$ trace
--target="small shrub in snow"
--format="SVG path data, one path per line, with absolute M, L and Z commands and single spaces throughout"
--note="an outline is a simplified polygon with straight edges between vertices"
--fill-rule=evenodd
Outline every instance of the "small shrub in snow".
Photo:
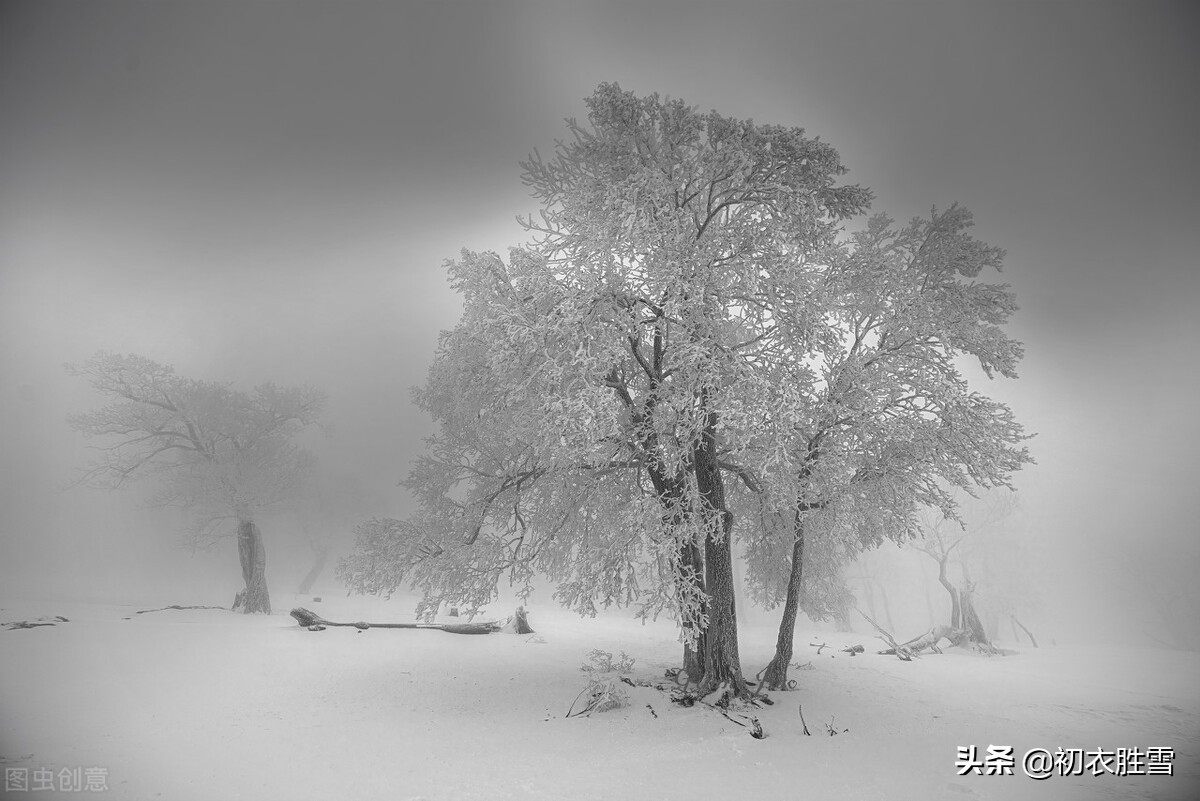
M 628 697 L 621 685 L 619 679 L 614 677 L 604 677 L 593 674 L 584 690 L 577 696 L 567 714 L 568 717 L 588 714 L 592 712 L 604 712 L 627 705 Z M 575 710 L 575 705 L 579 703 L 582 698 L 584 702 L 580 710 Z
M 837 729 L 834 724 L 834 718 L 831 716 L 831 720 L 825 724 L 830 737 L 835 736 L 838 734 L 848 732 L 848 728 Z
M 628 696 L 622 685 L 619 676 L 630 672 L 636 660 L 623 652 L 614 662 L 613 653 L 594 648 L 588 655 L 588 661 L 581 665 L 580 670 L 591 674 L 587 686 L 576 698 L 568 712 L 567 717 L 606 711 L 624 706 L 628 703 Z M 575 710 L 576 705 L 582 701 L 582 708 Z
M 625 674 L 630 672 L 636 660 L 622 651 L 619 659 L 614 663 L 612 653 L 597 649 L 593 649 L 588 656 L 590 664 L 586 663 L 580 666 L 582 671 L 596 673 L 612 673 Z

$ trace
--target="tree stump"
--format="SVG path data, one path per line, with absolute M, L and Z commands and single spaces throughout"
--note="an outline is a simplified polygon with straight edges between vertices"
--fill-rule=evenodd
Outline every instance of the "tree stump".
M 529 624 L 527 618 L 527 614 L 523 606 L 519 606 L 516 610 L 513 622 L 515 633 L 520 634 L 532 634 L 534 631 Z

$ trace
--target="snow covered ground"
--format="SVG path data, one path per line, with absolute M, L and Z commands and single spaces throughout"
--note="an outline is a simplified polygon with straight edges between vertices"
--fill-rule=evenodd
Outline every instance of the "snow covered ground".
M 658 682 L 681 655 L 670 620 L 644 626 L 622 613 L 584 620 L 548 604 L 530 606 L 530 620 L 538 635 L 461 636 L 434 631 L 330 629 L 306 632 L 286 614 L 291 605 L 303 605 L 332 620 L 411 621 L 412 599 L 275 597 L 276 615 L 247 617 L 215 609 L 132 614 L 161 602 L 128 607 L 0 599 L 0 623 L 63 614 L 70 623 L 0 633 L 0 758 L 10 781 L 53 778 L 54 790 L 6 790 L 0 798 L 73 798 L 94 794 L 71 789 L 72 769 L 98 768 L 110 798 L 220 801 L 224 799 L 689 799 L 1192 799 L 1200 797 L 1200 655 L 1135 648 L 1026 647 L 1000 658 L 950 651 L 908 663 L 873 653 L 881 646 L 866 625 L 856 634 L 837 634 L 802 623 L 796 635 L 799 691 L 773 694 L 775 705 L 755 710 L 768 736 L 758 741 L 712 709 L 675 707 L 654 688 L 628 688 L 629 705 L 587 717 L 564 717 L 589 677 L 580 669 L 594 648 L 636 658 L 631 677 Z M 1173 749 L 1172 775 L 1026 777 L 1021 758 L 1033 748 L 1133 753 L 1133 771 L 1148 770 L 1135 756 L 1157 747 Z M 958 748 L 973 745 L 983 760 L 990 745 L 1013 747 L 1014 775 L 958 775 Z M 743 664 L 752 674 L 771 658 L 775 633 L 769 625 L 746 625 L 742 632 Z M 861 642 L 868 653 L 852 657 L 838 649 Z M 484 618 L 505 617 L 513 607 L 497 605 Z M 811 737 L 801 732 L 800 703 Z M 165 603 L 209 603 L 176 598 Z

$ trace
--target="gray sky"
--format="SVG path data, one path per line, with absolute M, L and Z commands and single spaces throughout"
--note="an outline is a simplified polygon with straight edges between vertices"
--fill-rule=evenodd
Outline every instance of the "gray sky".
M 855 180 L 876 190 L 875 209 L 904 219 L 959 200 L 976 214 L 978 236 L 1009 251 L 1005 275 L 1023 306 L 1012 330 L 1028 347 L 1021 380 L 980 387 L 1011 404 L 1031 431 L 1038 464 L 1022 476 L 1024 525 L 1044 537 L 1046 560 L 1080 559 L 1068 572 L 1079 581 L 1114 570 L 1113 547 L 1130 541 L 1162 546 L 1195 539 L 1200 335 L 1200 274 L 1192 240 L 1200 217 L 1197 156 L 1200 14 L 1190 2 L 506 3 L 36 2 L 0 4 L 0 438 L 0 582 L 28 583 L 44 567 L 62 575 L 143 569 L 109 555 L 111 543 L 140 548 L 167 564 L 183 559 L 128 501 L 59 491 L 82 452 L 62 418 L 96 402 L 60 368 L 102 349 L 147 355 L 199 378 L 315 384 L 331 394 L 327 463 L 348 475 L 365 495 L 363 516 L 405 513 L 410 501 L 395 487 L 429 427 L 409 402 L 408 387 L 421 382 L 439 330 L 453 326 L 459 310 L 440 267 L 461 248 L 502 249 L 521 239 L 512 217 L 535 210 L 519 181 L 519 160 L 535 147 L 547 151 L 601 80 L 763 122 L 800 125 L 837 147 Z

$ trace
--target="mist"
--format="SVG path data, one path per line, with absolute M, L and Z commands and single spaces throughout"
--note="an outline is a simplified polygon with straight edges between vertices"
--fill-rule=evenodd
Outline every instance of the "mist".
M 854 180 L 875 190 L 874 209 L 903 219 L 960 201 L 976 214 L 975 236 L 1008 250 L 1005 275 L 1023 306 L 1012 329 L 1027 349 L 1018 380 L 978 380 L 978 390 L 1009 404 L 1030 433 L 1035 463 L 1017 476 L 1019 504 L 997 534 L 1021 543 L 1039 601 L 1026 622 L 1049 640 L 1121 639 L 1177 647 L 1148 588 L 1177 586 L 1180 608 L 1199 608 L 1196 474 L 1200 276 L 1191 235 L 1200 211 L 1194 142 L 1197 15 L 1185 4 L 1064 3 L 1031 5 L 938 3 L 764 4 L 751 13 L 716 4 L 656 3 L 642 14 L 622 5 L 143 3 L 14 2 L 0 10 L 0 258 L 0 585 L 6 595 L 147 603 L 229 603 L 241 583 L 233 535 L 206 552 L 187 549 L 180 512 L 145 508 L 145 492 L 110 493 L 69 485 L 89 457 L 88 444 L 66 426 L 66 419 L 103 401 L 62 369 L 101 350 L 147 356 L 191 377 L 248 388 L 266 381 L 314 386 L 328 393 L 327 426 L 308 439 L 319 460 L 320 511 L 264 519 L 271 589 L 286 598 L 311 567 L 313 538 L 344 554 L 357 524 L 377 516 L 405 517 L 414 503 L 400 484 L 433 427 L 409 397 L 461 308 L 442 267 L 463 248 L 502 252 L 522 241 L 514 217 L 537 210 L 521 184 L 519 161 L 536 148 L 546 153 L 596 85 L 604 80 L 762 122 L 801 126 L 837 147 Z M 908 634 L 926 626 L 926 586 L 913 557 L 890 546 L 872 558 Z M 331 565 L 321 580 L 338 592 Z

